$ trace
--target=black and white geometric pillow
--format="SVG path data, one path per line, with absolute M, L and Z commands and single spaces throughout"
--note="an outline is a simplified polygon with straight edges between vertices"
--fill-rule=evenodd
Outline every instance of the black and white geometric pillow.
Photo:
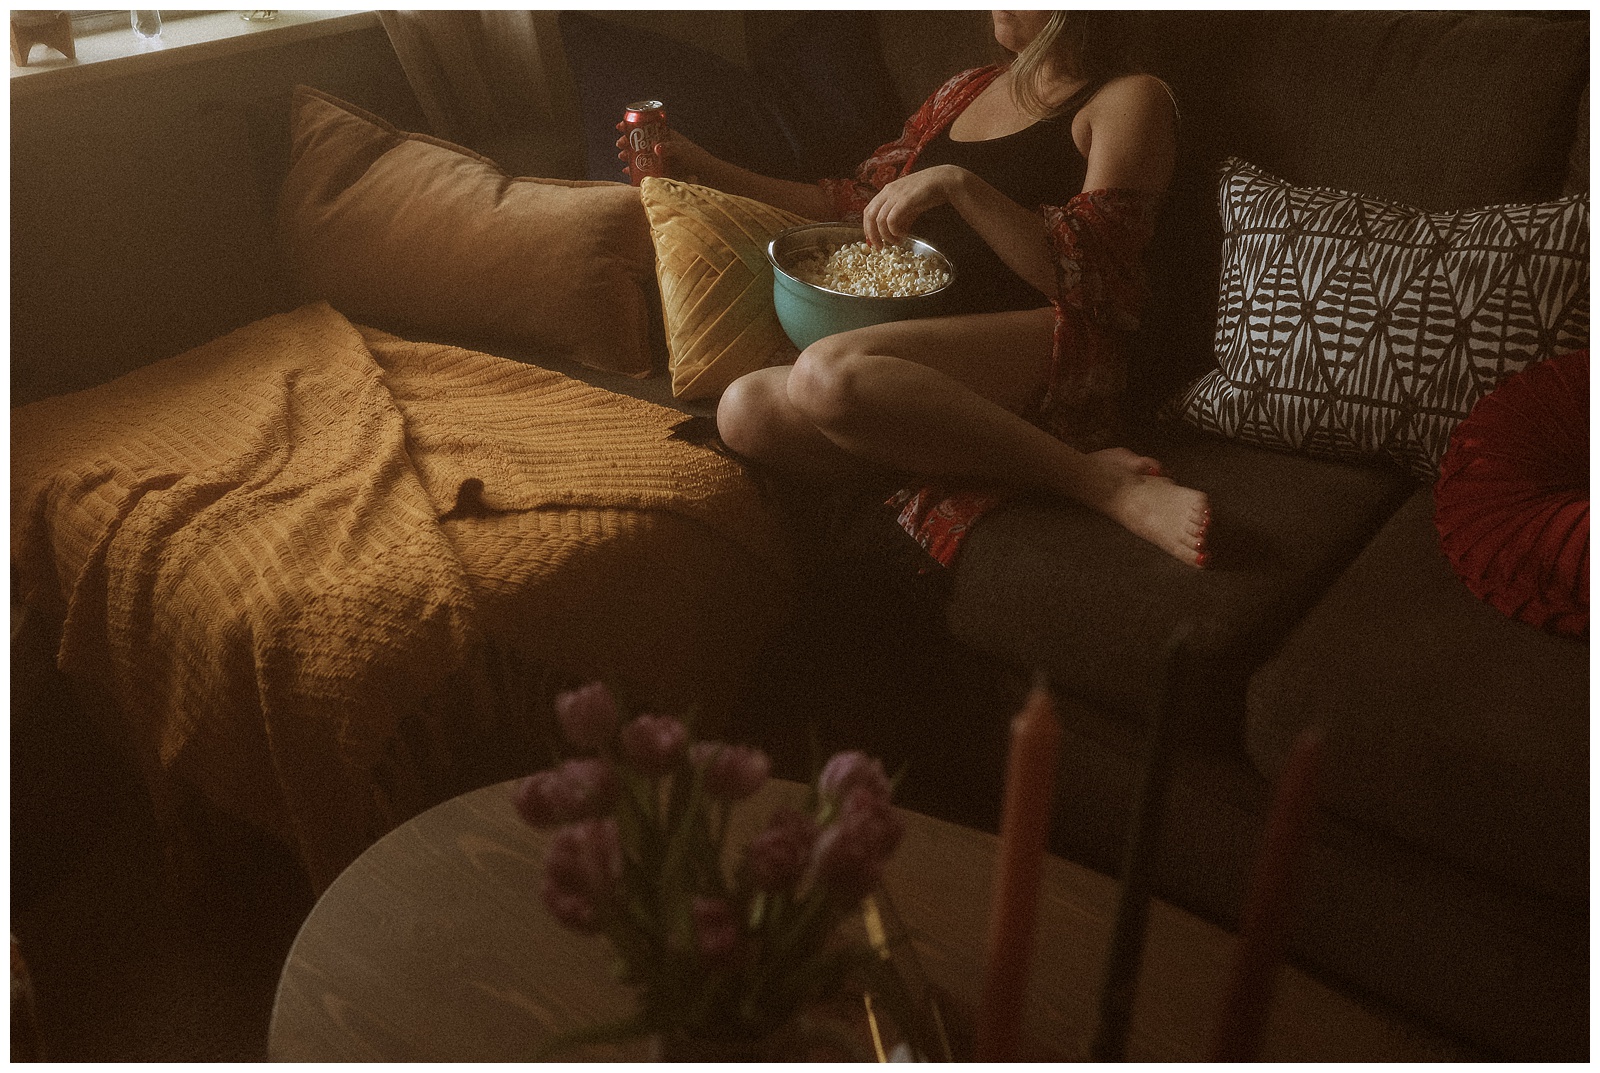
M 1535 360 L 1588 347 L 1589 205 L 1587 193 L 1546 203 L 1435 213 L 1342 191 L 1294 186 L 1232 157 L 1222 165 L 1220 201 L 1223 229 L 1221 288 L 1215 346 L 1218 368 L 1197 380 L 1176 402 L 1183 419 L 1203 430 L 1252 444 L 1341 460 L 1392 459 L 1420 479 L 1433 480 L 1453 429 L 1497 383 Z

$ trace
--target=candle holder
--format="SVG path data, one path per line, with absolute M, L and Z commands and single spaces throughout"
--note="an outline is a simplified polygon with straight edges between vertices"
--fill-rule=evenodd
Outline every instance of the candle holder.
M 10 14 L 12 61 L 16 67 L 28 67 L 33 46 L 41 44 L 60 53 L 67 59 L 76 62 L 75 46 L 70 13 L 66 11 L 18 11 Z
M 144 51 L 152 51 L 164 47 L 162 18 L 159 10 L 130 10 L 130 25 L 131 31 Z
M 1090 1062 L 1123 1062 L 1147 928 L 1152 876 L 1171 774 L 1175 732 L 1174 699 L 1193 626 L 1184 622 L 1174 632 L 1164 648 L 1162 684 L 1152 706 L 1144 760 L 1131 829 L 1124 853 L 1112 938 L 1101 983 L 1096 1026 L 1088 1048 Z
M 885 888 L 863 898 L 860 921 L 864 937 L 879 958 L 884 971 L 878 975 L 878 990 L 863 993 L 863 1003 L 867 1024 L 878 1062 L 901 1061 L 953 1062 L 972 1058 L 971 1020 L 929 980 L 917 956 L 911 936 Z

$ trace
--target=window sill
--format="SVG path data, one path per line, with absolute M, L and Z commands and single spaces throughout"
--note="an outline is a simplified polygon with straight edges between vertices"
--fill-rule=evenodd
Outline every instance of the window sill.
M 240 11 L 222 11 L 170 19 L 163 25 L 162 46 L 146 52 L 127 26 L 79 36 L 73 41 L 77 59 L 69 60 L 54 50 L 35 46 L 29 66 L 11 68 L 10 94 L 14 98 L 266 48 L 379 25 L 377 11 L 281 11 L 271 22 L 250 22 L 243 19 Z

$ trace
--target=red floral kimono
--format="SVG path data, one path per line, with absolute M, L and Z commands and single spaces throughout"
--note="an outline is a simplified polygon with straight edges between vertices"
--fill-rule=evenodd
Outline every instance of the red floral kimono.
M 1079 450 L 1093 450 L 1109 445 L 1115 432 L 1117 404 L 1126 383 L 1123 337 L 1134 329 L 1145 289 L 1140 256 L 1152 234 L 1158 199 L 1148 192 L 1129 189 L 1104 189 L 1082 192 L 1061 206 L 1040 206 L 1056 263 L 1058 286 L 1051 369 L 1043 395 L 1021 415 Z M 952 122 L 1002 70 L 998 65 L 964 71 L 940 87 L 907 122 L 900 138 L 885 145 L 859 167 L 855 179 L 821 181 L 820 185 L 832 200 L 839 219 L 858 219 L 871 198 L 887 183 L 910 172 L 925 145 Z M 900 511 L 899 522 L 937 562 L 950 566 L 972 524 L 1005 498 L 998 490 L 927 485 L 904 489 L 888 501 Z

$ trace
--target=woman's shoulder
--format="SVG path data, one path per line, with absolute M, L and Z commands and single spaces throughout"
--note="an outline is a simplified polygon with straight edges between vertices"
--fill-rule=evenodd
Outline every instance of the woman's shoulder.
M 1131 113 L 1149 116 L 1178 116 L 1176 96 L 1164 80 L 1146 73 L 1131 73 L 1115 77 L 1106 82 L 1089 103 L 1099 110 L 1125 115 Z
M 1125 188 L 1164 191 L 1170 179 L 1176 151 L 1177 115 L 1175 102 L 1164 82 L 1147 74 L 1130 74 L 1110 80 L 1080 112 L 1072 134 L 1078 146 L 1090 163 L 1085 188 Z

